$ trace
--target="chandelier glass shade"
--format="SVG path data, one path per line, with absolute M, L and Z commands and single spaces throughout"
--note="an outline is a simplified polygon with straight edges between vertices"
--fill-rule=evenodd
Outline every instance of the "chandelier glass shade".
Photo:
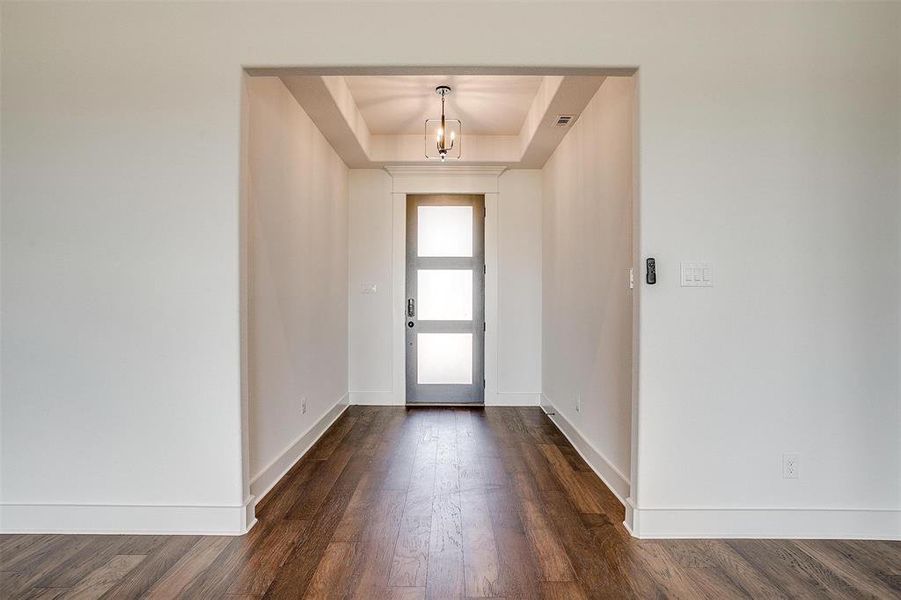
M 450 94 L 452 90 L 449 86 L 443 85 L 437 87 L 435 91 L 441 98 L 441 114 L 440 118 L 425 120 L 425 155 L 427 159 L 437 160 L 460 159 L 462 155 L 462 122 L 457 119 L 447 119 L 445 113 L 445 106 L 446 96 Z

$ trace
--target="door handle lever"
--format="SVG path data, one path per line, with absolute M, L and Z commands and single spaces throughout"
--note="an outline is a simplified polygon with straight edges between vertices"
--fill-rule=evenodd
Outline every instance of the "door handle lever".
M 413 298 L 409 298 L 407 301 L 407 316 L 411 318 L 415 317 L 415 303 Z

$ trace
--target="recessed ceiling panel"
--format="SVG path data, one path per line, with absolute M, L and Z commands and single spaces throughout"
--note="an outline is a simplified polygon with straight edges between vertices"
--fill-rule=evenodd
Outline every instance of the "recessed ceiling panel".
M 462 120 L 464 135 L 514 135 L 518 134 L 542 80 L 542 76 L 495 76 L 469 75 L 465 76 L 349 76 L 345 78 L 352 95 L 371 133 L 377 135 L 422 134 L 425 119 L 440 116 L 440 99 L 434 90 L 437 85 L 451 85 L 453 92 L 447 99 L 447 117 Z

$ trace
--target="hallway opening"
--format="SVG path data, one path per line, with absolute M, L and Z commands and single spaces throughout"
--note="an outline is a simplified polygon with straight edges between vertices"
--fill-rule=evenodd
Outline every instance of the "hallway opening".
M 244 202 L 245 443 L 248 492 L 258 503 L 348 405 L 467 404 L 541 407 L 624 506 L 635 502 L 633 416 L 637 410 L 637 325 L 640 270 L 637 255 L 637 76 L 634 69 L 458 68 L 430 69 L 248 69 L 244 81 Z M 436 116 L 457 127 L 446 134 L 454 150 L 446 157 L 434 153 Z

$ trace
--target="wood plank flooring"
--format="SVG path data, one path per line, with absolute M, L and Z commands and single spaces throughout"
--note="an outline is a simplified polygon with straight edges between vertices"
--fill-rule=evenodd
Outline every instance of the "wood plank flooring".
M 539 408 L 418 408 L 354 406 L 343 415 L 258 507 L 258 524 L 243 537 L 186 536 L 0 535 L 0 599 L 180 598 L 243 599 L 350 598 L 399 600 L 472 598 L 547 599 L 620 598 L 901 598 L 901 543 L 842 541 L 702 540 L 637 541 L 623 529 L 624 509 Z

